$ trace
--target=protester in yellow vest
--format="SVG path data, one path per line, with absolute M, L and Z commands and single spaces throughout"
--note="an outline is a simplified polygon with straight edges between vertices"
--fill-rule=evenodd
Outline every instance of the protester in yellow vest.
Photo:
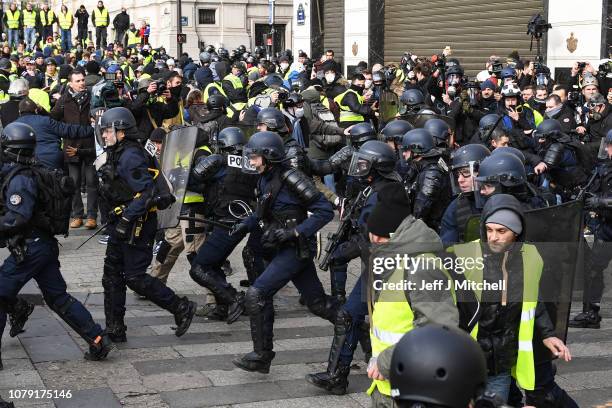
M 365 87 L 365 78 L 362 74 L 358 73 L 353 75 L 350 88 L 344 92 L 336 96 L 334 99 L 340 110 L 339 124 L 343 129 L 358 123 L 364 122 L 366 118 L 373 117 L 378 109 L 377 104 L 370 105 L 364 104 L 363 94 Z
M 97 6 L 93 11 L 91 15 L 92 22 L 96 30 L 96 48 L 100 49 L 101 47 L 105 49 L 107 45 L 107 28 L 110 22 L 108 10 L 104 6 L 103 1 L 98 1 Z
M 368 285 L 368 297 L 371 302 L 371 325 L 370 336 L 372 344 L 372 356 L 368 368 L 368 375 L 374 380 L 367 393 L 371 395 L 373 407 L 393 407 L 390 384 L 387 380 L 394 346 L 405 333 L 428 322 L 434 322 L 455 327 L 459 324 L 459 314 L 455 304 L 455 297 L 450 278 L 444 267 L 442 260 L 433 254 L 442 250 L 442 244 L 437 234 L 422 221 L 414 218 L 410 213 L 410 204 L 401 183 L 390 183 L 378 190 L 378 203 L 369 215 L 367 224 L 373 262 Z M 395 259 L 397 253 L 410 261 L 387 267 L 382 260 Z M 429 290 L 423 286 L 432 285 Z M 404 284 L 410 282 L 409 286 Z
M 19 32 L 21 24 L 21 11 L 17 10 L 16 3 L 11 3 L 8 10 L 5 11 L 3 19 L 8 31 L 8 44 L 13 50 L 17 47 L 19 40 Z
M 27 3 L 26 10 L 22 10 L 22 24 L 24 28 L 24 39 L 26 44 L 26 48 L 29 52 L 33 51 L 36 43 L 37 32 L 36 29 L 38 21 L 38 17 L 36 11 L 34 11 L 31 3 Z
M 241 62 L 235 62 L 232 66 L 231 73 L 224 77 L 221 83 L 224 95 L 229 99 L 230 103 L 228 111 L 228 116 L 233 117 L 239 113 L 246 105 L 248 100 L 246 89 L 243 82 L 243 78 L 246 71 L 246 66 Z
M 71 30 L 74 23 L 74 19 L 73 14 L 69 11 L 65 5 L 62 5 L 60 13 L 58 15 L 58 23 L 60 28 L 61 38 L 61 48 L 63 52 L 69 51 L 72 47 L 72 43 Z
M 520 202 L 515 197 L 505 194 L 496 194 L 488 199 L 481 216 L 481 236 L 483 243 L 479 240 L 449 248 L 463 262 L 466 281 L 471 282 L 476 296 L 480 301 L 480 309 L 476 327 L 472 331 L 472 335 L 478 342 L 485 353 L 488 371 L 487 390 L 497 395 L 504 402 L 508 401 L 512 376 L 523 390 L 529 391 L 535 389 L 535 366 L 533 348 L 533 339 L 536 329 L 543 340 L 543 344 L 556 356 L 567 361 L 571 360 L 570 351 L 561 339 L 555 337 L 554 328 L 544 304 L 539 301 L 539 288 L 543 265 L 542 259 L 534 245 L 523 242 L 526 227 Z
M 127 47 L 131 47 L 132 48 L 136 47 L 136 45 L 140 44 L 141 40 L 139 36 L 139 30 L 136 29 L 134 23 L 131 23 L 129 28 L 126 33 L 126 38 L 124 41 L 127 45 Z
M 40 9 L 38 14 L 39 18 L 40 26 L 40 38 L 45 39 L 53 35 L 53 26 L 56 21 L 56 16 L 52 9 L 50 11 L 48 4 L 43 4 Z

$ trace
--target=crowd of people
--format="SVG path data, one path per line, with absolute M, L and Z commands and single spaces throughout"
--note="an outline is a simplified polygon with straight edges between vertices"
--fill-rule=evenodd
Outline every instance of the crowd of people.
M 174 58 L 142 41 L 130 42 L 132 27 L 106 46 L 108 15 L 100 1 L 93 14 L 97 45 L 78 43 L 77 48 L 32 43 L 27 8 L 20 20 L 26 43 L 11 33 L 0 60 L 0 88 L 7 96 L 0 106 L 3 192 L 0 232 L 11 254 L 0 270 L 0 316 L 11 321 L 11 337 L 22 332 L 34 307 L 17 295 L 28 279 L 36 279 L 48 305 L 91 345 L 86 359 L 105 360 L 115 343 L 127 341 L 128 329 L 124 321 L 126 286 L 175 316 L 177 337 L 186 333 L 195 315 L 233 323 L 244 313 L 249 317 L 254 350 L 233 361 L 238 368 L 268 374 L 273 358 L 274 295 L 291 280 L 310 311 L 335 325 L 326 371 L 307 375 L 308 382 L 333 394 L 346 394 L 354 352 L 360 344 L 367 358 L 373 406 L 389 407 L 396 403 L 422 403 L 426 406 L 468 406 L 456 396 L 442 396 L 439 388 L 412 386 L 409 396 L 387 379 L 401 376 L 392 353 L 404 334 L 435 323 L 469 332 L 483 355 L 485 395 L 510 406 L 578 407 L 554 381 L 554 358 L 571 360 L 571 353 L 556 330 L 555 304 L 539 301 L 538 289 L 548 261 L 529 240 L 526 212 L 574 201 L 584 203 L 584 232 L 595 236 L 585 277 L 584 310 L 568 322 L 571 327 L 599 328 L 604 271 L 612 255 L 607 244 L 612 238 L 610 189 L 612 172 L 611 64 L 574 63 L 567 83 L 556 82 L 543 62 L 524 60 L 516 52 L 504 58 L 492 55 L 475 78 L 469 78 L 449 50 L 430 58 L 406 54 L 398 64 L 359 64 L 347 79 L 330 49 L 317 59 L 287 51 L 268 59 L 265 48 L 206 48 L 194 59 L 186 53 Z M 105 227 L 99 242 L 108 245 L 103 270 L 105 328 L 98 325 L 80 302 L 68 294 L 59 268 L 56 236 L 82 226 L 94 230 L 100 221 Z M 427 282 L 501 279 L 509 289 L 487 295 L 472 290 L 373 290 L 370 258 L 387 251 L 433 260 L 443 252 L 454 259 L 476 257 L 486 261 L 466 272 L 441 268 L 414 268 L 410 273 Z M 209 291 L 204 306 L 178 296 L 165 284 L 180 253 L 186 252 L 192 280 Z M 333 219 L 335 210 L 340 214 L 338 232 L 329 238 L 320 267 L 332 278 L 329 295 L 320 281 L 314 259 L 318 232 Z M 228 257 L 244 238 L 245 292 L 227 283 Z M 361 257 L 361 276 L 352 289 L 347 287 L 348 262 Z M 384 283 L 402 282 L 405 272 L 401 267 L 381 274 Z M 440 374 L 439 382 L 476 380 Z M 480 229 L 470 231 L 469 219 L 480 219 Z M 36 30 L 44 29 L 44 20 L 36 17 Z M 86 209 L 81 198 L 82 187 L 87 195 Z

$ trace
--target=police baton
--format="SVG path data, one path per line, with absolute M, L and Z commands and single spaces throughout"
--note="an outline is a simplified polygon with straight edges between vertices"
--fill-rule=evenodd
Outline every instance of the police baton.
M 97 235 L 105 228 L 109 225 L 109 222 L 108 222 L 106 223 L 105 223 L 89 237 L 81 244 L 76 248 L 76 250 L 80 249 L 83 246 L 93 238 Z
M 180 220 L 193 221 L 211 225 L 214 226 L 224 229 L 228 230 L 228 231 L 232 230 L 233 226 L 220 222 L 204 218 L 193 217 L 185 216 L 181 216 L 177 218 Z

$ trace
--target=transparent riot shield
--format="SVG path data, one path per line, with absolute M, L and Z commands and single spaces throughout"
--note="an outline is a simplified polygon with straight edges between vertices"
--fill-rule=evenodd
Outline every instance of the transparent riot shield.
M 171 193 L 175 196 L 176 201 L 166 209 L 158 211 L 158 228 L 162 229 L 176 227 L 179 222 L 178 218 L 180 215 L 182 205 L 186 194 L 187 186 L 197 139 L 198 129 L 195 125 L 176 129 L 167 134 L 163 143 L 160 163 L 162 175 L 168 181 Z
M 393 92 L 389 90 L 382 90 L 380 97 L 380 112 L 381 118 L 383 122 L 388 122 L 392 120 L 397 116 L 399 112 L 400 104 L 399 97 Z
M 92 110 L 91 114 L 94 119 L 94 132 L 96 141 L 100 147 L 104 147 L 105 143 L 102 137 L 102 130 L 100 126 L 102 116 L 106 110 L 106 108 L 97 108 Z

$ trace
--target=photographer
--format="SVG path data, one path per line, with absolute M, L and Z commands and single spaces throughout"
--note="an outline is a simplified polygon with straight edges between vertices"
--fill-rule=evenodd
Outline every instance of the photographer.
M 162 127 L 165 120 L 171 119 L 180 114 L 179 101 L 179 97 L 174 95 L 171 91 L 169 85 L 170 81 L 164 80 L 153 81 L 150 79 L 141 79 L 138 83 L 137 94 L 129 107 L 135 118 L 142 137 L 147 138 L 155 128 Z

